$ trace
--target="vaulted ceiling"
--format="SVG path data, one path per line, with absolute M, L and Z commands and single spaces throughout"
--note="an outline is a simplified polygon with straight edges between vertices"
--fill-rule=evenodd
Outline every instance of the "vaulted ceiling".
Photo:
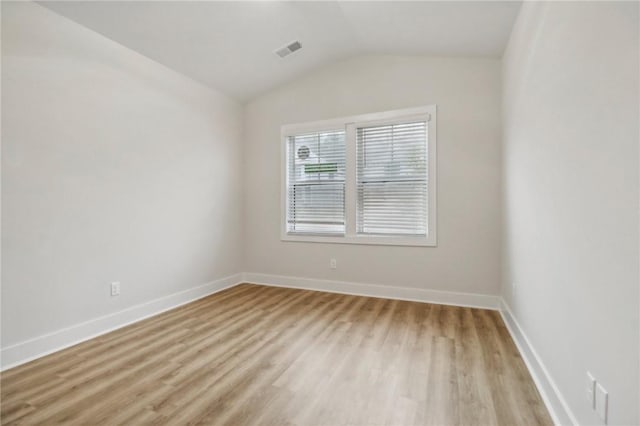
M 47 1 L 40 4 L 64 16 L 181 73 L 240 100 L 247 100 L 315 68 L 340 59 L 363 54 L 391 54 L 501 57 L 520 6 L 520 2 L 492 1 L 314 1 L 308 2 L 254 1 Z M 273 53 L 277 48 L 298 39 L 304 47 L 295 53 L 282 59 Z

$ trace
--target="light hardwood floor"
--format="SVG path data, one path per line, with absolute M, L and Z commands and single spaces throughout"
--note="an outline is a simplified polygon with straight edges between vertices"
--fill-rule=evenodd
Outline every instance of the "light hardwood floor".
M 546 425 L 552 423 L 528 372 L 498 313 L 493 311 L 244 284 L 7 371 L 1 374 L 1 418 L 3 424 L 187 424 L 409 425 Z

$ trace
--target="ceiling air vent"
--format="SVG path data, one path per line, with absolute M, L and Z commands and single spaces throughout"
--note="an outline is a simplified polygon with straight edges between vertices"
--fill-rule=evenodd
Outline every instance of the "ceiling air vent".
M 283 58 L 298 50 L 302 47 L 301 43 L 298 41 L 293 41 L 287 45 L 278 49 L 273 53 L 277 54 L 279 57 Z

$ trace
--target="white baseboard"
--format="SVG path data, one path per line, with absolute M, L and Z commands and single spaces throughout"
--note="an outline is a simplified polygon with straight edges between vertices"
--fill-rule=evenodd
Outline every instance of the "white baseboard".
M 499 310 L 499 296 L 468 293 L 453 292 L 415 288 L 388 286 L 328 280 L 294 277 L 255 273 L 244 273 L 244 280 L 249 283 L 280 287 L 321 291 L 335 293 L 384 298 L 422 302 L 457 306 L 481 308 L 495 310 Z
M 553 420 L 555 425 L 579 425 L 577 420 L 544 364 L 517 321 L 515 316 L 504 299 L 500 298 L 500 312 L 505 323 L 532 377 Z
M 141 304 L 110 314 L 9 346 L 1 349 L 1 370 L 6 370 L 101 335 L 196 300 L 222 290 L 242 283 L 243 274 L 236 274 Z

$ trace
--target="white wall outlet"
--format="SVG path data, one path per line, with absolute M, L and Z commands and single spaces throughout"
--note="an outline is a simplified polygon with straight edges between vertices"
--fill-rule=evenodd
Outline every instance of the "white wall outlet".
M 111 288 L 111 297 L 120 295 L 120 282 L 112 282 L 111 285 L 110 290 Z
M 595 399 L 596 381 L 590 372 L 587 372 L 587 375 L 585 383 L 585 396 L 588 403 L 591 409 L 595 409 Z
M 607 424 L 608 410 L 608 392 L 603 388 L 601 384 L 597 383 L 596 386 L 596 393 L 595 397 L 596 407 L 596 411 L 599 417 L 603 420 L 605 425 Z
M 331 269 L 336 269 L 337 267 L 337 263 L 336 259 L 332 258 L 331 260 L 330 258 L 330 265 L 329 265 Z

